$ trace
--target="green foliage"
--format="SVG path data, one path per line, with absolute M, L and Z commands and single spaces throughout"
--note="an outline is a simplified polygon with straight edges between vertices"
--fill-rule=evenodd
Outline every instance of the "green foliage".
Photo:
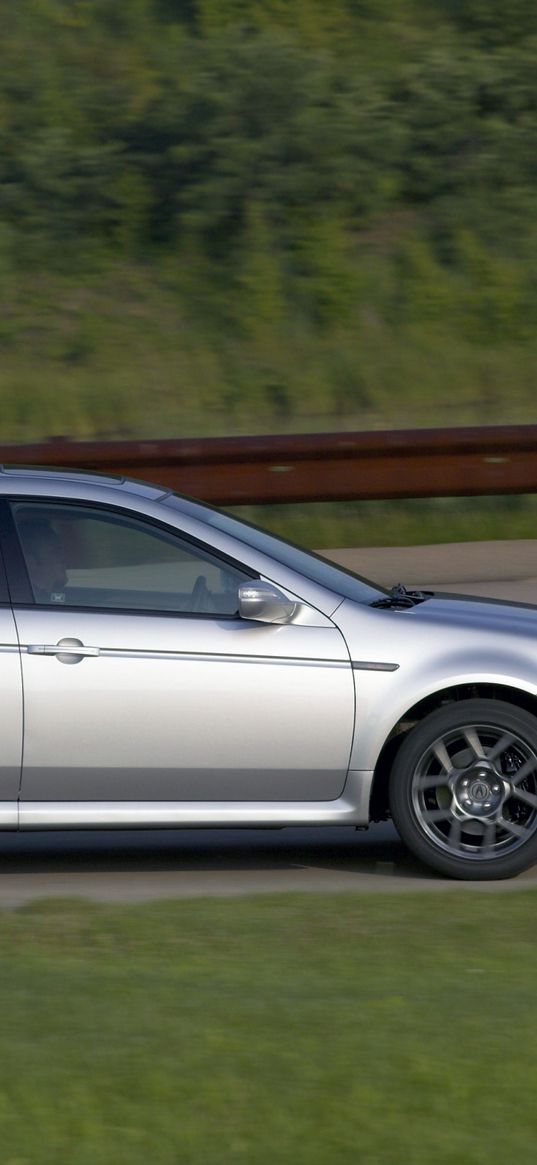
M 164 241 L 181 247 L 189 234 L 219 262 L 232 267 L 235 247 L 247 237 L 251 204 L 262 204 L 267 222 L 285 252 L 293 256 L 306 221 L 330 221 L 349 240 L 384 215 L 415 206 L 436 242 L 450 232 L 450 219 L 465 219 L 476 201 L 493 202 L 499 215 L 507 188 L 526 211 L 533 206 L 537 96 L 536 41 L 482 45 L 468 32 L 492 5 L 438 5 L 445 22 L 421 27 L 419 6 L 268 0 L 197 1 L 184 6 L 139 0 L 125 6 L 57 0 L 20 0 L 6 20 L 0 93 L 0 216 L 25 239 L 27 260 L 47 242 L 52 257 L 66 238 L 109 246 L 129 258 Z M 379 65 L 399 45 L 399 60 Z M 527 214 L 517 233 L 523 238 Z
M 444 498 L 337 503 L 313 502 L 298 504 L 235 507 L 236 515 L 302 545 L 323 551 L 330 557 L 330 548 L 415 546 L 459 542 L 534 539 L 537 521 L 537 497 L 533 495 L 476 498 Z M 391 583 L 392 579 L 375 575 L 376 581 Z
M 469 31 L 480 38 L 486 43 L 499 44 L 517 42 L 537 31 L 537 11 L 533 0 L 511 0 L 507 5 L 504 0 L 436 0 L 436 5 L 442 14 L 450 17 L 462 31 Z
M 130 0 L 20 0 L 4 6 L 0 98 L 0 392 L 4 436 L 18 438 L 57 428 L 78 434 L 309 427 L 416 424 L 483 420 L 506 420 L 534 418 L 537 299 L 537 8 L 528 0 L 331 0 Z

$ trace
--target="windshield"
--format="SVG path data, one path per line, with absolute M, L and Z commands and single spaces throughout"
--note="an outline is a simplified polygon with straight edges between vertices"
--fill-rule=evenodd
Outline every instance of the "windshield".
M 276 536 L 253 524 L 238 519 L 220 510 L 177 494 L 171 493 L 162 501 L 185 514 L 203 522 L 265 555 L 269 556 L 291 570 L 304 575 L 319 585 L 355 602 L 367 604 L 388 593 L 384 588 L 343 567 L 337 566 L 319 554 L 306 550 L 287 540 Z

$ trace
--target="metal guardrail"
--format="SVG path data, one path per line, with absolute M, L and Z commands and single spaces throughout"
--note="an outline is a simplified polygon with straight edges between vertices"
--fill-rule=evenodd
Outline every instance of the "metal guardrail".
M 0 446 L 0 463 L 51 466 L 111 473 L 152 481 L 216 504 L 277 503 L 311 501 L 387 499 L 537 492 L 537 425 L 488 427 L 261 436 L 145 441 L 80 442 L 57 438 L 38 444 Z

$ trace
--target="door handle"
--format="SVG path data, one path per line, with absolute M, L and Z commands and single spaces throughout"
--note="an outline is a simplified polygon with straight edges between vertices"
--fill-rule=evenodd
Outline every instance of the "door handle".
M 70 663 L 74 663 L 85 657 L 97 657 L 100 653 L 100 648 L 93 646 L 85 646 L 80 640 L 72 638 L 64 638 L 54 645 L 50 644 L 29 644 L 26 648 L 27 653 L 33 655 L 56 656 L 60 662 Z

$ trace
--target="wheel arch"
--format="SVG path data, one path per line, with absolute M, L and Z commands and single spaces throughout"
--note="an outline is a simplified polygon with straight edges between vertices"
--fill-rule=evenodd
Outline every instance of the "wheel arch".
M 390 815 L 388 790 L 391 772 L 399 749 L 413 727 L 436 709 L 449 704 L 476 698 L 493 699 L 516 706 L 532 714 L 537 718 L 537 696 L 518 688 L 497 683 L 477 682 L 468 682 L 447 687 L 434 692 L 410 707 L 400 717 L 387 738 L 379 754 L 374 770 L 370 799 L 370 821 L 385 821 Z

